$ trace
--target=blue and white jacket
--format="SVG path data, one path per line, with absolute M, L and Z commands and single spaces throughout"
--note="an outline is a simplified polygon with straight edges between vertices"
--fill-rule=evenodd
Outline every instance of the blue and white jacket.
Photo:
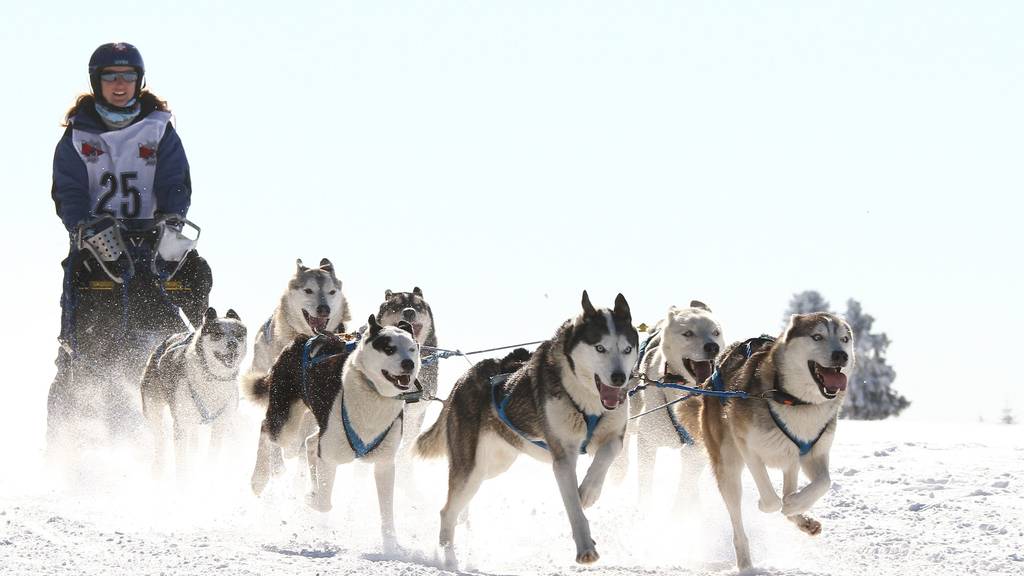
M 73 232 L 80 222 L 105 214 L 123 220 L 148 220 L 159 214 L 175 213 L 185 216 L 190 205 L 191 189 L 189 166 L 181 141 L 171 123 L 170 113 L 156 110 L 144 100 L 141 112 L 132 125 L 111 131 L 102 121 L 90 102 L 83 104 L 75 115 L 57 146 L 54 154 L 52 195 L 57 213 L 69 232 Z

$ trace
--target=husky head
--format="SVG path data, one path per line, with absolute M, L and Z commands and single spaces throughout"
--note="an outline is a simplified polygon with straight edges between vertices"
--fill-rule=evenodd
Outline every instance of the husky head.
M 668 372 L 684 377 L 687 381 L 697 384 L 704 382 L 712 373 L 713 362 L 724 345 L 721 327 L 713 316 L 709 307 L 702 302 L 693 300 L 687 308 L 669 307 L 667 319 L 661 323 L 661 351 L 668 364 Z
M 585 290 L 582 295 L 583 313 L 570 323 L 563 334 L 564 351 L 570 368 L 589 393 L 599 398 L 602 405 L 606 410 L 613 410 L 626 400 L 628 379 L 637 360 L 638 334 L 632 323 L 629 306 L 621 293 L 616 297 L 614 309 L 594 309 Z M 592 387 L 585 383 L 592 381 Z
M 335 274 L 333 264 L 324 257 L 317 268 L 311 268 L 304 266 L 301 259 L 296 259 L 296 272 L 289 282 L 287 291 L 283 299 L 286 314 L 293 328 L 303 327 L 300 332 L 309 334 L 337 329 L 339 324 L 350 320 L 347 301 L 342 292 L 342 283 Z
M 412 325 L 403 320 L 398 322 L 397 326 L 383 326 L 377 322 L 375 315 L 369 315 L 368 328 L 355 353 L 356 367 L 366 375 L 381 396 L 393 397 L 411 391 L 420 369 L 420 346 L 414 338 Z
M 233 375 L 237 374 L 242 359 L 245 355 L 247 350 L 247 329 L 234 309 L 229 309 L 224 318 L 219 318 L 215 309 L 211 307 L 206 310 L 198 332 L 198 339 L 197 346 L 208 368 L 216 374 L 224 374 Z
M 399 321 L 404 320 L 412 326 L 413 334 L 420 345 L 428 344 L 428 342 L 434 334 L 433 316 L 429 304 L 424 300 L 422 290 L 415 286 L 412 292 L 393 292 L 389 290 L 385 291 L 384 300 L 376 317 L 379 324 L 387 326 L 397 325 Z
M 854 367 L 854 346 L 852 330 L 844 320 L 831 313 L 813 313 L 809 314 L 795 314 L 791 318 L 782 339 L 782 346 L 777 346 L 774 354 L 776 369 L 782 371 L 783 384 L 788 392 L 807 402 L 820 403 L 832 400 L 845 395 L 848 378 Z

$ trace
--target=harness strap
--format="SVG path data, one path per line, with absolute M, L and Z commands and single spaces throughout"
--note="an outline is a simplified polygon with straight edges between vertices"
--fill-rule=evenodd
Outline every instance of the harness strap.
M 300 375 L 301 387 L 304 397 L 309 397 L 308 390 L 308 370 L 323 362 L 340 355 L 350 352 L 356 348 L 358 344 L 358 340 L 346 342 L 344 351 L 336 354 L 324 354 L 313 356 L 309 353 L 314 343 L 321 337 L 320 333 L 308 338 L 303 347 L 303 350 L 300 361 Z M 269 326 L 269 322 L 263 326 Z
M 368 444 L 365 443 L 352 426 L 348 414 L 346 404 L 342 398 L 342 420 L 346 438 L 355 455 L 356 458 L 361 458 L 366 456 L 378 447 L 386 437 L 393 427 L 396 422 L 403 420 L 404 410 L 393 420 L 385 430 Z
M 807 441 L 801 439 L 796 436 L 787 428 L 785 424 L 769 403 L 768 408 L 773 420 L 782 433 L 797 446 L 801 457 L 810 452 L 813 447 L 822 436 L 827 428 L 831 421 L 825 423 L 825 425 L 813 440 Z
M 666 405 L 666 410 L 674 428 L 679 436 L 681 443 L 685 445 L 693 445 L 694 441 L 692 437 L 688 432 L 681 422 L 679 422 L 672 409 L 671 405 Z
M 509 374 L 500 374 L 490 378 L 492 404 L 499 419 L 511 430 L 526 440 L 546 451 L 550 451 L 548 444 L 542 440 L 536 440 L 531 438 L 524 432 L 514 425 L 505 411 L 511 399 L 511 394 L 502 394 L 502 385 L 507 381 Z M 570 397 L 570 401 L 583 418 L 587 427 L 587 434 L 580 448 L 579 454 L 586 454 L 586 450 L 592 438 L 593 434 L 603 415 L 590 415 L 581 410 Z
M 273 316 L 272 316 L 262 325 L 257 334 L 257 339 L 263 338 L 264 343 L 269 344 L 272 342 L 272 330 Z

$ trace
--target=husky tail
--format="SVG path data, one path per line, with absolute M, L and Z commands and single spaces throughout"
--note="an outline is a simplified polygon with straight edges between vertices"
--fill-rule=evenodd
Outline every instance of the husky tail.
M 416 440 L 415 445 L 415 454 L 422 458 L 440 458 L 447 455 L 447 421 L 451 406 L 451 397 L 449 400 L 444 402 L 444 406 L 437 419 L 431 427 L 420 435 Z
M 256 372 L 250 372 L 241 377 L 241 395 L 248 400 L 258 405 L 264 406 L 268 405 L 270 389 L 270 375 Z

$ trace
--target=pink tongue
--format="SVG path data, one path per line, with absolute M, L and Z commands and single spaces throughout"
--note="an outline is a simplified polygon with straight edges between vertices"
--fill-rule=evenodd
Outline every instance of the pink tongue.
M 698 384 L 703 383 L 711 374 L 711 361 L 694 361 L 692 364 L 696 379 Z
M 622 389 L 608 386 L 607 386 L 602 383 L 599 386 L 599 391 L 602 403 L 605 408 L 612 409 L 616 408 L 621 400 L 621 393 Z
M 824 387 L 831 392 L 846 390 L 847 386 L 847 379 L 846 375 L 840 372 L 838 373 L 830 371 L 822 371 L 821 373 L 824 383 Z

